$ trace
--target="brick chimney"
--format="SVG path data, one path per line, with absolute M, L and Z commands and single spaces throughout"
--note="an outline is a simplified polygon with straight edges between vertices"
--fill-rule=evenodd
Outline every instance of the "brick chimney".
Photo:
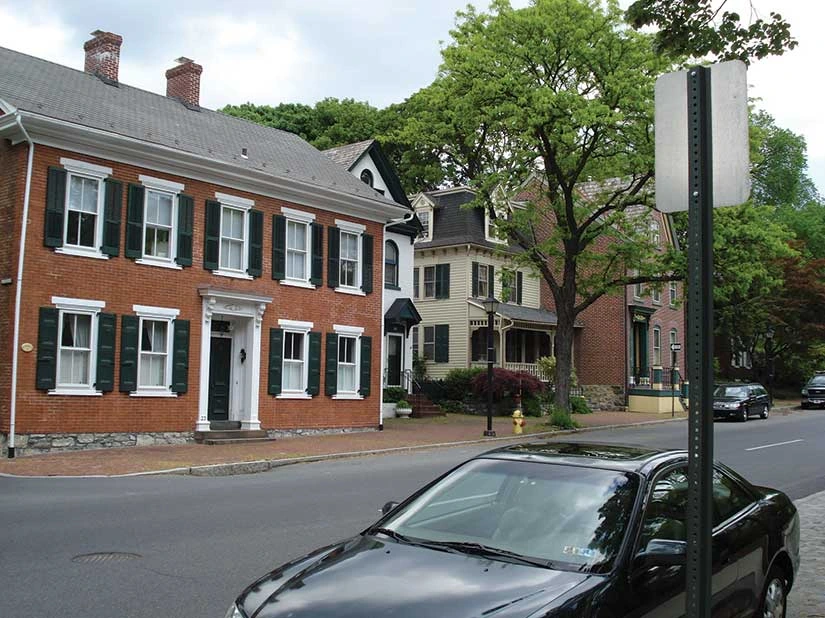
M 176 60 L 178 65 L 166 71 L 167 85 L 167 97 L 175 98 L 190 106 L 199 107 L 200 76 L 203 70 L 202 66 L 195 63 L 189 58 L 181 57 Z
M 123 40 L 121 36 L 113 33 L 96 30 L 90 34 L 94 37 L 84 44 L 85 56 L 85 62 L 84 71 L 114 82 L 118 82 L 120 48 Z

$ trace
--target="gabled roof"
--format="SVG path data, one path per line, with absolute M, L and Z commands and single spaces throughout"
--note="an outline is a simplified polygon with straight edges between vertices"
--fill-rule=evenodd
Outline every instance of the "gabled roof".
M 191 109 L 174 99 L 119 83 L 115 85 L 105 83 L 96 76 L 41 59 L 0 47 L 0 98 L 21 111 L 183 152 L 280 179 L 287 179 L 374 201 L 377 211 L 381 211 L 382 205 L 395 205 L 389 198 L 378 194 L 297 135 L 203 108 Z
M 410 207 L 410 203 L 404 191 L 394 167 L 386 156 L 376 140 L 371 139 L 364 141 L 328 149 L 323 152 L 328 158 L 345 167 L 348 171 L 352 171 L 356 164 L 366 156 L 370 156 L 388 189 L 392 198 L 399 204 Z
M 464 244 L 471 244 L 494 250 L 502 250 L 510 252 L 521 252 L 520 248 L 486 240 L 484 208 L 462 207 L 475 199 L 475 192 L 466 186 L 418 194 L 434 204 L 432 219 L 432 238 L 427 242 L 418 241 L 415 246 L 416 250 Z

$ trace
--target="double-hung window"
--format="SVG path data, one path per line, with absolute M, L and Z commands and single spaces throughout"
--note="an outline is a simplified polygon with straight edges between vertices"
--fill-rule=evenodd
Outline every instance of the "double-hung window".
M 674 280 L 669 283 L 669 304 L 671 307 L 676 305 L 677 300 L 677 284 Z
M 651 295 L 653 303 L 659 305 L 661 304 L 661 290 L 655 287 L 652 290 Z
M 177 245 L 178 223 L 178 196 L 184 189 L 184 185 L 173 181 L 141 175 L 139 179 L 143 188 L 143 209 L 142 252 L 139 262 L 162 266 L 179 267 L 175 262 Z
M 384 258 L 385 260 L 385 286 L 391 288 L 398 288 L 399 284 L 399 249 L 395 242 L 388 240 L 385 244 Z
M 173 346 L 172 338 L 174 333 L 173 321 L 180 314 L 178 309 L 134 305 L 133 310 L 139 319 L 138 380 L 135 396 L 147 395 L 174 396 L 171 390 L 172 380 L 172 357 L 171 353 Z
M 338 389 L 338 393 L 356 393 L 358 385 L 357 342 L 357 338 L 349 336 L 339 336 L 338 345 L 338 374 L 337 379 Z
M 314 323 L 280 319 L 278 324 L 283 330 L 282 380 L 280 397 L 305 398 L 310 397 L 307 393 L 308 377 L 309 333 Z
M 102 244 L 103 226 L 104 180 L 112 174 L 112 169 L 80 161 L 62 158 L 60 163 L 66 171 L 66 183 L 62 246 L 57 252 L 105 257 L 100 250 Z
M 652 331 L 653 337 L 653 366 L 661 366 L 662 361 L 661 352 L 661 330 L 659 326 L 655 326 Z
M 423 350 L 423 355 L 426 360 L 435 360 L 435 326 L 425 326 L 423 329 L 424 333 Z
M 58 297 L 53 297 L 52 302 L 59 309 L 58 328 L 58 344 L 55 388 L 52 392 L 56 394 L 96 394 L 95 383 L 98 314 L 105 305 L 102 301 L 83 300 Z
M 245 236 L 246 238 L 245 211 L 231 206 L 222 205 L 221 216 L 220 249 L 220 269 L 243 272 L 245 269 L 244 258 Z
M 308 247 L 309 229 L 306 223 L 288 220 L 286 224 L 286 278 L 295 280 L 304 281 L 308 280 Z
M 427 266 L 423 268 L 424 273 L 423 284 L 424 298 L 435 298 L 436 294 L 436 266 Z
M 420 238 L 422 241 L 426 241 L 430 239 L 430 216 L 431 212 L 429 209 L 426 209 L 415 212 L 422 227 L 422 230 Z
M 342 232 L 340 236 L 340 262 L 339 285 L 345 287 L 358 287 L 358 263 L 359 265 L 358 245 L 359 235 L 347 232 Z
M 477 298 L 486 298 L 491 295 L 491 291 L 488 286 L 489 268 L 487 264 L 478 264 L 477 277 L 477 291 L 478 289 Z

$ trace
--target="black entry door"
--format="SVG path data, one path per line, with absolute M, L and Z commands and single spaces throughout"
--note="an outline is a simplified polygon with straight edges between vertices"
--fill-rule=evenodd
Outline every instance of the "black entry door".
M 387 386 L 401 386 L 401 377 L 403 357 L 402 347 L 403 343 L 403 337 L 399 336 L 392 335 L 388 336 L 387 369 Z
M 208 421 L 229 421 L 229 406 L 231 363 L 231 346 L 232 340 L 228 338 L 212 337 L 211 342 L 210 355 L 209 388 Z

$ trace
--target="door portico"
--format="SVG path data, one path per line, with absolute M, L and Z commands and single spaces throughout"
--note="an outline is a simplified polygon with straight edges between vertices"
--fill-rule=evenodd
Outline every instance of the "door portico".
M 260 421 L 258 416 L 261 357 L 261 323 L 267 304 L 271 303 L 272 298 L 235 292 L 212 287 L 199 288 L 203 306 L 201 337 L 198 414 L 195 431 L 210 431 L 210 421 L 236 421 L 243 430 L 260 430 Z M 220 358 L 213 358 L 213 354 L 217 354 Z

